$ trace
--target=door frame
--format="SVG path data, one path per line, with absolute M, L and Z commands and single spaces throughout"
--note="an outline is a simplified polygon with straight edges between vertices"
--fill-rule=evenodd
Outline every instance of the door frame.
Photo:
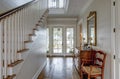
M 111 0 L 111 50 L 112 48 L 111 55 L 111 79 L 115 79 L 115 58 L 114 60 L 115 52 L 115 34 L 114 30 L 116 25 L 115 21 L 116 15 L 115 17 L 116 13 L 115 15 L 116 11 L 115 13 L 115 8 L 114 4 L 115 0 Z
M 120 5 L 120 1 L 119 0 L 115 0 L 116 5 L 115 6 L 115 27 L 117 31 L 118 29 L 116 28 L 120 28 L 120 22 L 119 24 L 120 20 L 120 16 L 119 18 L 120 11 L 120 7 L 119 9 Z M 118 79 L 118 77 L 117 77 L 120 73 L 119 69 L 116 68 L 119 68 L 117 64 L 119 63 L 120 65 L 120 59 L 118 53 L 120 53 L 120 52 L 117 51 L 117 47 L 118 49 L 117 44 L 117 39 L 115 39 L 115 49 L 116 47 L 115 54 L 115 73 L 114 71 L 115 75 L 115 79 Z M 119 73 L 117 72 L 116 74 L 116 71 L 119 71 Z M 116 31 L 115 33 L 117 33 Z M 116 36 L 116 35 L 115 34 L 115 36 Z M 119 47 L 119 49 L 120 49 L 120 48 Z
M 79 32 L 80 36 L 79 34 L 80 40 L 80 49 L 82 49 L 83 40 L 83 36 L 82 33 L 83 35 L 82 30 L 83 26 L 82 28 L 82 24 L 81 22 L 79 26 L 80 28 L 79 27 L 80 33 Z
M 56 27 L 62 27 L 63 28 L 63 30 L 61 30 L 65 32 L 66 28 L 73 28 L 74 29 L 74 46 L 73 47 L 75 48 L 76 47 L 76 26 L 62 25 L 62 26 L 58 25 L 49 26 L 49 40 L 50 42 L 49 42 L 49 53 L 47 55 L 49 55 L 49 56 L 74 56 L 70 54 L 65 53 L 65 48 L 67 48 L 65 47 L 65 44 L 63 46 L 64 49 L 63 50 L 64 52 L 62 54 L 55 54 L 55 53 L 53 53 L 53 34 L 52 33 L 53 33 L 53 28 L 56 28 Z M 64 33 L 63 34 L 65 34 L 65 35 L 64 35 L 65 37 L 63 37 L 63 40 L 67 39 L 65 37 L 66 37 L 66 34 Z M 52 35 L 51 34 L 52 34 Z
M 117 8 L 120 6 L 120 2 L 117 2 L 120 0 L 111 0 L 111 28 L 112 26 L 111 31 L 112 29 L 111 35 L 111 39 L 112 45 L 111 43 L 112 48 L 111 46 L 112 50 L 113 53 L 110 55 L 112 56 L 111 59 L 111 63 L 112 61 L 111 66 L 111 79 L 118 79 L 117 76 L 118 72 L 117 74 L 116 71 L 117 69 L 118 71 L 116 63 L 118 63 L 117 60 L 118 62 L 117 57 L 118 57 L 117 54 L 117 49 L 116 51 L 117 46 L 117 42 L 116 39 L 117 41 L 116 36 L 116 32 L 113 32 L 115 28 L 116 31 L 118 27 L 120 27 L 119 21 L 120 23 L 120 17 L 118 17 L 118 15 L 120 12 L 120 10 Z M 114 3 L 112 2 L 115 2 L 115 6 L 113 5 Z M 114 56 L 115 56 L 115 57 L 114 58 Z

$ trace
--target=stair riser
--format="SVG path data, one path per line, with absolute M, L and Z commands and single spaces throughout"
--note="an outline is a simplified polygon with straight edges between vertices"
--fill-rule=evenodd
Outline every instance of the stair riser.
M 34 41 L 36 38 L 36 36 L 31 36 L 28 38 L 32 41 Z
M 25 48 L 27 49 L 31 48 L 33 42 L 29 42 L 31 43 L 25 43 Z
M 27 52 L 19 53 L 19 54 L 21 57 L 21 59 L 26 60 L 24 59 L 28 56 L 29 52 L 30 51 L 25 51 Z

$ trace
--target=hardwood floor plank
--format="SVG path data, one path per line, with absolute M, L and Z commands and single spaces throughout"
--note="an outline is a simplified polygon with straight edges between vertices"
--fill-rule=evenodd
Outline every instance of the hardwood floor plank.
M 44 75 L 43 78 L 38 77 L 40 78 L 37 79 L 80 79 L 78 74 L 73 65 L 73 61 L 72 57 L 70 58 L 71 57 L 64 58 L 66 57 L 51 57 L 53 58 L 48 58 L 47 60 L 47 64 L 44 70 L 43 71 Z

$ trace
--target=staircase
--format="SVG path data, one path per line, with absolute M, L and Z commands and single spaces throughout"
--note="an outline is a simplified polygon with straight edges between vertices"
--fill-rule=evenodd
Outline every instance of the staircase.
M 16 79 L 16 76 L 19 75 L 20 72 L 23 67 L 23 66 L 26 62 L 24 61 L 26 60 L 29 53 L 31 49 L 33 49 L 36 47 L 33 47 L 33 43 L 37 43 L 35 41 L 39 39 L 40 32 L 42 28 L 46 28 L 46 23 L 47 25 L 46 19 L 48 14 L 48 10 L 44 9 L 41 6 L 42 2 L 41 1 L 43 0 L 34 0 L 26 4 L 9 11 L 5 13 L 0 15 L 0 79 Z

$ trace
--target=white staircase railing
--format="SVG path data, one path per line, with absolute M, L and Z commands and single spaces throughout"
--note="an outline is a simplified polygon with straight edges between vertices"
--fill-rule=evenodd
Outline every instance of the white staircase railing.
M 45 11 L 44 15 L 41 14 L 44 14 L 40 12 L 42 8 L 40 6 L 40 1 L 33 1 L 25 5 L 23 5 L 23 6 L 10 11 L 7 13 L 0 15 L 0 79 L 9 79 L 7 78 L 13 79 L 11 78 L 15 77 L 16 73 L 14 70 L 14 66 L 15 66 L 22 62 L 23 60 L 21 56 L 22 54 L 22 52 L 29 50 L 25 47 L 25 43 L 26 43 L 31 41 L 28 36 L 34 35 L 33 30 L 33 28 L 36 29 L 39 27 L 42 22 L 42 21 L 46 22 L 46 18 L 48 13 L 48 9 L 47 11 Z M 37 27 L 36 25 L 37 23 Z M 29 35 L 30 34 L 32 35 Z

